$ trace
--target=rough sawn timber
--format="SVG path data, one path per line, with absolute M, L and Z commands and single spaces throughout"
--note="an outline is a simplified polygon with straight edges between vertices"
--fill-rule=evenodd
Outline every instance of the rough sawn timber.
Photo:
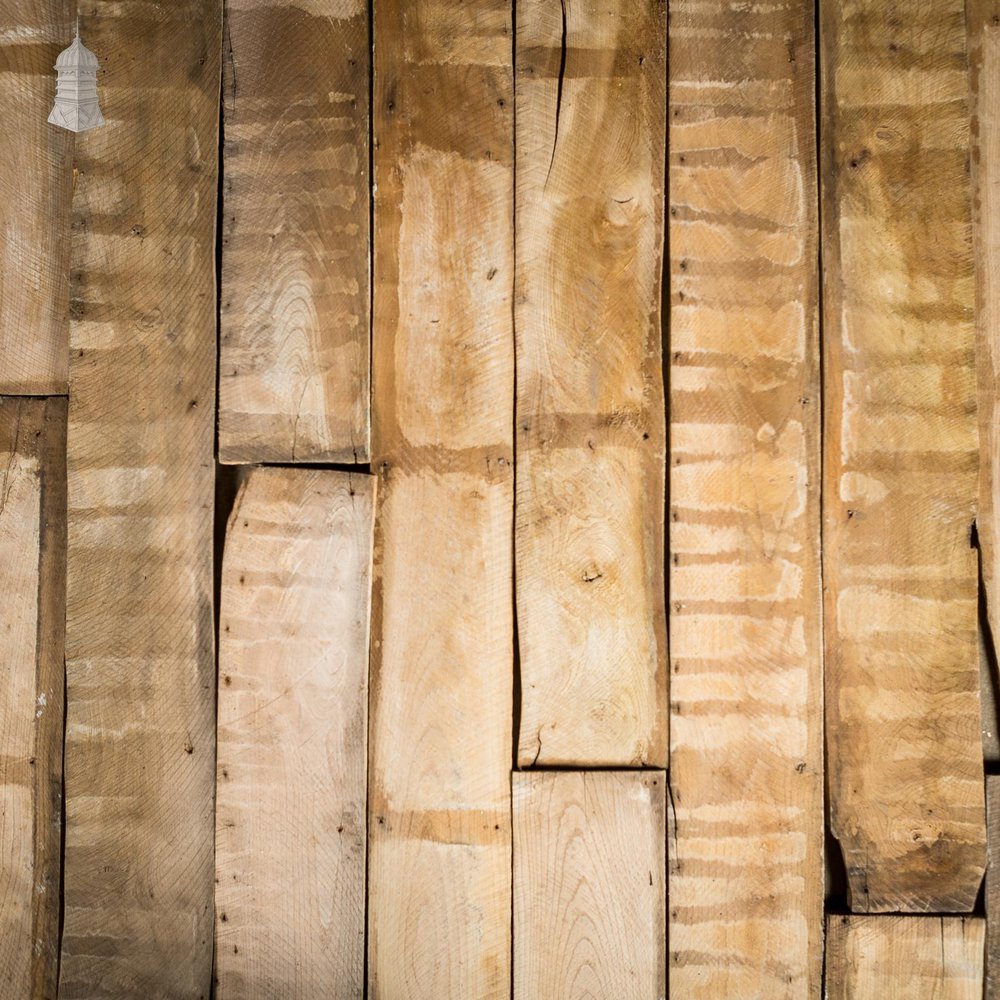
M 985 866 L 984 800 L 977 639 L 977 561 L 973 541 L 978 469 L 973 268 L 969 184 L 969 85 L 963 0 L 900 0 L 888 8 L 877 0 L 830 0 L 821 5 L 825 324 L 824 544 L 826 712 L 831 827 L 844 856 L 852 910 L 864 912 L 968 912 L 974 905 Z
M 101 92 L 106 126 L 77 137 L 78 174 L 73 206 L 70 397 L 68 437 L 68 529 L 65 913 L 59 1000 L 98 1000 L 140 995 L 147 1000 L 203 1000 L 211 988 L 215 750 L 215 685 L 213 603 L 213 527 L 216 312 L 214 251 L 222 10 L 220 0 L 133 1 L 95 0 L 81 16 L 81 35 L 102 59 Z
M 511 876 L 510 785 L 513 666 L 512 555 L 513 487 L 513 166 L 512 9 L 505 0 L 443 4 L 434 0 L 375 0 L 373 447 L 379 490 L 374 565 L 369 826 L 369 989 L 372 1000 L 508 999 L 509 991 Z

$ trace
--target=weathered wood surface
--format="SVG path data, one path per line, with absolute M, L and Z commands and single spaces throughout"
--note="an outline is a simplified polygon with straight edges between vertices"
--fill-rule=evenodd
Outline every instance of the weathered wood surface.
M 980 622 L 980 628 L 989 630 L 988 649 L 1000 638 L 1000 571 L 997 564 L 1000 557 L 1000 526 L 995 511 L 1000 490 L 1000 377 L 1000 309 L 996 303 L 1000 294 L 1000 119 L 996 108 L 1000 97 L 1000 0 L 965 0 L 970 68 L 971 156 L 974 249 L 976 272 L 976 352 L 980 449 L 979 495 L 976 522 L 986 620 Z M 981 656 L 984 751 L 987 760 L 1000 760 L 1000 740 L 997 733 L 996 677 L 991 673 L 992 664 Z
M 976 635 L 977 565 L 970 538 L 976 504 L 978 455 L 973 315 L 974 283 L 968 174 L 968 81 L 963 0 L 900 0 L 889 9 L 875 0 L 833 0 L 822 5 L 825 328 L 825 475 L 826 697 L 832 830 L 844 853 L 852 908 L 862 911 L 969 911 L 975 902 L 985 863 L 983 772 Z
M 214 243 L 222 5 L 217 0 L 135 1 L 125 5 L 103 0 L 85 10 L 80 33 L 103 60 L 102 101 L 107 126 L 78 136 L 72 255 L 71 392 L 68 438 L 69 543 L 68 560 L 65 911 L 59 1000 L 141 997 L 197 1000 L 209 994 L 212 956 L 213 824 L 215 701 L 212 551 L 215 318 Z
M 984 1000 L 1000 1000 L 1000 776 L 991 775 L 986 778 L 986 801 L 988 857 L 985 884 L 986 939 L 985 960 L 985 981 Z
M 824 812 L 819 473 L 818 219 L 816 206 L 814 9 L 798 0 L 749 6 L 737 13 L 725 0 L 670 0 L 670 26 L 671 467 L 670 471 L 671 723 L 670 985 L 673 993 L 688 998 L 750 997 L 819 998 L 822 986 Z
M 6 996 L 36 1000 L 55 998 L 58 954 L 61 853 L 61 798 L 64 683 L 63 666 L 65 614 L 65 463 L 66 399 L 32 400 L 0 398 L 0 703 L 0 981 Z
M 216 851 L 216 996 L 243 1000 L 295 997 L 299 1000 L 355 1000 L 364 991 L 368 634 L 375 479 L 362 474 L 296 469 L 254 469 L 241 490 L 229 522 L 223 570 L 220 621 Z
M 512 20 L 507 0 L 442 5 L 434 0 L 378 0 L 375 9 L 374 169 L 375 173 L 373 392 L 374 459 L 380 481 L 374 567 L 369 828 L 369 991 L 373 1000 L 438 1000 L 443 997 L 508 998 L 510 979 L 510 786 L 513 655 L 512 567 L 513 215 Z
M 665 855 L 665 773 L 660 771 L 522 772 L 513 774 L 514 884 L 514 1000 L 663 1000 L 666 989 Z
M 368 144 L 370 59 L 367 5 L 361 0 L 338 0 L 330 5 L 311 0 L 227 0 L 226 9 L 224 108 L 224 194 L 223 199 L 219 430 L 220 459 L 225 462 L 367 462 L 369 447 L 369 188 Z
M 520 765 L 665 765 L 667 748 L 663 527 L 664 521 L 665 432 L 660 323 L 663 246 L 666 21 L 664 0 L 643 0 L 627 8 L 591 0 L 525 0 L 517 5 L 517 270 L 515 296 L 517 348 L 517 439 L 516 584 L 522 700 L 518 758 Z
M 866 916 L 830 916 L 827 921 L 826 1000 L 885 1000 L 890 997 L 911 1000 L 983 1000 L 983 970 L 984 922 L 981 918 L 956 917 Z
M 69 305 L 69 232 L 72 177 L 73 134 L 46 122 L 55 96 L 55 59 L 71 40 L 76 0 L 0 0 L 0 107 L 4 111 L 0 137 L 0 394 L 35 394 L 65 393 L 67 389 Z

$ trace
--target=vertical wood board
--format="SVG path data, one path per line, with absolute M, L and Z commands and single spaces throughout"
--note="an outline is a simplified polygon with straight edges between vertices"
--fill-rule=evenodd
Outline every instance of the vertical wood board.
M 206 999 L 211 986 L 215 695 L 212 553 L 215 308 L 214 252 L 222 5 L 215 0 L 186 0 L 168 5 L 145 0 L 125 4 L 98 0 L 81 17 L 81 34 L 103 61 L 102 100 L 107 126 L 78 137 L 72 249 L 71 395 L 68 437 L 68 531 L 65 913 L 60 980 L 60 1000 L 94 1000 L 131 995 L 178 1000 Z
M 980 918 L 955 917 L 863 916 L 829 916 L 827 922 L 826 1000 L 884 1000 L 889 997 L 909 1000 L 983 1000 L 983 976 L 984 921 Z
M 666 994 L 665 849 L 665 773 L 660 771 L 524 772 L 513 773 L 514 846 L 514 1000 L 584 1000 L 598 996 L 607 1000 L 663 1000 Z
M 791 1 L 734 11 L 730 3 L 671 0 L 670 63 L 671 431 L 670 498 L 671 690 L 670 981 L 672 993 L 707 1000 L 725 996 L 820 997 L 822 986 L 824 812 L 820 552 L 820 441 L 814 31 L 812 5 Z
M 343 472 L 258 468 L 249 473 L 229 521 L 223 571 L 220 625 L 216 848 L 216 996 L 238 1000 L 284 996 L 307 1000 L 354 1000 L 364 993 L 368 631 L 375 480 L 370 476 Z
M 660 323 L 663 246 L 666 12 L 664 0 L 642 0 L 628 9 L 591 0 L 526 0 L 517 5 L 516 240 L 517 431 L 516 586 L 522 701 L 518 756 L 519 765 L 666 765 L 667 746 L 664 581 L 665 428 Z
M 37 1000 L 55 996 L 58 958 L 61 857 L 61 820 L 65 594 L 65 463 L 66 399 L 25 400 L 0 397 L 0 692 L 0 979 L 9 995 Z
M 76 0 L 0 0 L 0 103 L 5 120 L 0 135 L 0 375 L 0 394 L 35 395 L 65 393 L 67 388 L 69 305 L 69 234 L 74 134 L 46 122 L 55 97 L 55 58 L 71 42 Z
M 369 454 L 369 173 L 368 148 L 370 55 L 367 5 L 360 0 L 340 0 L 332 4 L 294 0 L 228 0 L 226 7 L 223 101 L 224 135 L 219 430 L 220 459 L 225 462 L 366 462 Z
M 977 649 L 977 565 L 971 537 L 976 502 L 978 454 L 975 371 L 974 288 L 968 172 L 968 83 L 964 3 L 954 0 L 930 6 L 917 0 L 902 0 L 889 11 L 873 0 L 831 0 L 822 5 L 825 326 L 824 575 L 826 590 L 826 697 L 832 831 L 844 854 L 852 908 L 859 911 L 960 912 L 972 909 L 986 863 Z
M 375 7 L 373 433 L 379 488 L 374 564 L 369 831 L 369 992 L 374 1000 L 437 1000 L 442 997 L 508 998 L 510 982 L 510 786 L 513 655 L 512 568 L 514 351 L 512 323 L 513 235 L 512 11 L 509 3 L 490 0 L 448 5 L 428 0 L 377 0 Z

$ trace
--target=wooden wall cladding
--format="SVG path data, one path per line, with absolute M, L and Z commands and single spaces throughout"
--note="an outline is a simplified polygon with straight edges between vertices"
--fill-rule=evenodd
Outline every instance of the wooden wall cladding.
M 33 998 L 54 997 L 57 986 L 61 863 L 62 756 L 63 733 L 66 523 L 66 399 L 0 399 L 0 632 L 0 819 L 0 980 L 11 996 Z
M 725 996 L 816 997 L 821 993 L 823 914 L 823 740 L 820 587 L 818 255 L 813 9 L 797 0 L 734 11 L 730 3 L 672 0 L 669 68 L 670 143 L 671 353 L 670 583 L 671 687 L 670 985 L 673 996 L 712 999 Z
M 879 1000 L 890 997 L 904 997 L 908 1000 L 981 1000 L 983 993 L 984 921 L 980 918 L 944 917 L 860 916 L 832 916 L 828 918 L 826 953 L 826 997 L 830 1000 Z
M 375 478 L 358 473 L 275 468 L 253 470 L 244 484 L 229 521 L 223 570 L 220 621 L 216 851 L 216 997 L 246 1000 L 282 997 L 345 1000 L 362 996 L 364 983 L 368 636 Z
M 31 395 L 66 393 L 68 373 L 69 231 L 74 135 L 46 123 L 55 93 L 53 67 L 58 53 L 71 42 L 75 0 L 0 0 L 0 106 L 3 110 L 3 127 L 0 131 L 0 371 L 0 394 Z
M 378 0 L 374 23 L 374 469 L 379 477 L 374 575 L 369 823 L 369 991 L 374 1000 L 436 1000 L 443 997 L 506 998 L 510 987 L 511 854 L 510 786 L 513 667 L 512 557 L 514 343 L 511 294 L 513 278 L 513 120 L 511 7 L 496 0 L 444 5 L 433 0 Z
M 580 1000 L 597 997 L 661 1000 L 666 991 L 665 852 L 665 772 L 664 771 L 524 772 L 513 774 L 514 882 L 514 1000 Z
M 68 527 L 65 905 L 59 997 L 66 1000 L 143 995 L 191 1000 L 209 996 L 212 964 L 212 926 L 215 687 L 212 553 L 215 320 L 214 239 L 217 178 L 221 19 L 220 0 L 136 1 L 97 0 L 81 18 L 81 33 L 102 57 L 101 97 L 107 126 L 77 137 L 73 216 L 68 449 Z
M 663 535 L 665 443 L 660 314 L 663 231 L 666 12 L 663 0 L 643 0 L 627 10 L 595 0 L 528 0 L 517 7 L 516 230 L 517 443 L 516 588 L 522 699 L 518 765 L 666 765 L 667 750 Z
M 367 4 L 362 0 L 342 0 L 328 5 L 314 0 L 228 0 L 226 7 L 222 229 L 219 450 L 223 462 L 367 462 L 369 451 L 369 94 L 370 54 Z
M 832 831 L 844 853 L 852 907 L 861 911 L 965 912 L 973 908 L 985 865 L 984 799 L 977 650 L 977 560 L 972 541 L 978 467 L 973 270 L 968 162 L 969 92 L 964 4 L 959 0 L 929 6 L 917 0 L 900 0 L 889 13 L 874 0 L 829 0 L 822 4 L 824 276 L 825 300 L 824 576 L 826 589 L 826 701 Z

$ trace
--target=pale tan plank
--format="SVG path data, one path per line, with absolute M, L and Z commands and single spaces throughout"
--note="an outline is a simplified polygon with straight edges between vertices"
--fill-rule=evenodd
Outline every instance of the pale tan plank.
M 1000 1000 L 1000 776 L 991 775 L 986 778 L 986 801 L 988 854 L 985 884 L 986 939 L 985 964 L 985 982 L 984 1000 Z
M 825 327 L 824 560 L 828 747 L 832 830 L 844 855 L 853 910 L 963 912 L 973 907 L 985 864 L 983 769 L 977 652 L 977 565 L 970 538 L 976 503 L 978 451 L 976 416 L 974 294 L 968 173 L 968 84 L 963 0 L 928 5 L 918 0 L 901 0 L 889 14 L 877 0 L 827 0 L 822 4 Z
M 885 1000 L 890 997 L 911 1000 L 982 1000 L 984 921 L 980 918 L 958 917 L 860 916 L 829 916 L 827 922 L 826 996 L 830 1000 Z
M 219 448 L 221 462 L 365 462 L 369 452 L 369 203 L 368 148 L 370 54 L 367 5 L 361 0 L 340 0 L 326 4 L 313 0 L 233 0 L 227 3 L 223 99 L 225 125 L 220 357 Z
M 678 996 L 716 1000 L 721 997 L 819 998 L 822 987 L 824 809 L 820 555 L 818 260 L 815 142 L 814 6 L 792 0 L 734 10 L 726 0 L 671 0 L 670 62 L 671 434 L 670 497 L 671 743 L 670 986 Z
M 510 787 L 513 656 L 512 565 L 513 255 L 512 9 L 506 0 L 481 0 L 460 4 L 429 0 L 377 0 L 374 17 L 375 259 L 373 432 L 379 491 L 374 567 L 369 828 L 369 995 L 375 1000 L 439 1000 L 446 997 L 506 1000 L 510 982 Z
M 274 468 L 251 471 L 230 517 L 223 567 L 220 622 L 216 844 L 216 996 L 238 1000 L 294 996 L 298 1000 L 348 1000 L 363 996 L 364 980 L 368 635 L 375 480 L 363 474 Z
M 65 609 L 66 495 L 65 462 L 66 400 L 0 398 L 0 663 L 3 667 L 0 677 L 0 978 L 6 996 L 42 1000 L 56 996 L 61 858 L 61 809 Z
M 78 137 L 72 272 L 71 393 L 68 439 L 69 541 L 68 563 L 65 912 L 59 1000 L 142 997 L 148 1000 L 201 1000 L 211 989 L 215 690 L 212 572 L 213 446 L 215 355 L 214 236 L 222 9 L 219 0 L 133 1 L 127 4 L 101 3 L 83 13 L 80 33 L 103 61 L 102 98 L 108 125 Z
M 665 439 L 660 320 L 663 242 L 666 10 L 662 0 L 644 0 L 626 7 L 592 0 L 525 0 L 517 5 L 517 263 L 515 316 L 517 336 L 517 443 L 516 582 L 519 646 L 523 695 L 518 754 L 519 764 L 618 765 L 666 763 L 666 645 L 663 549 Z
M 666 989 L 665 862 L 665 773 L 660 771 L 527 772 L 513 773 L 514 853 L 514 1000 L 663 1000 Z
M 71 41 L 76 0 L 0 0 L 0 106 L 3 110 L 3 127 L 0 131 L 0 369 L 0 395 L 66 393 L 69 341 L 69 234 L 74 134 L 47 123 L 55 93 L 55 59 Z

